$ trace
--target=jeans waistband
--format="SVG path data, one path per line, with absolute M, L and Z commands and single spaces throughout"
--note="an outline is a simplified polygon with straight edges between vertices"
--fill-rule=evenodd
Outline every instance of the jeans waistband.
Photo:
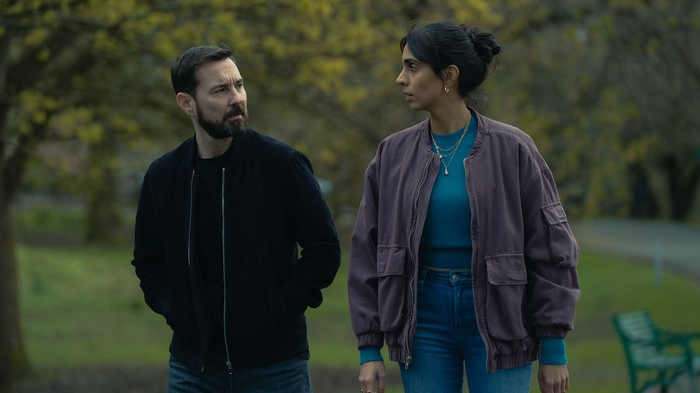
M 449 283 L 453 285 L 462 284 L 472 284 L 472 273 L 471 269 L 441 270 L 437 270 L 425 267 L 421 267 L 419 273 L 420 280 L 431 280 L 433 281 Z

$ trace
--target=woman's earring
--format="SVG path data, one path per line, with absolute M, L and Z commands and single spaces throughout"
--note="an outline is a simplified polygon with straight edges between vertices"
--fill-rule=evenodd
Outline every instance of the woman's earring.
M 446 86 L 444 86 L 444 89 L 445 93 L 449 93 L 450 89 Z

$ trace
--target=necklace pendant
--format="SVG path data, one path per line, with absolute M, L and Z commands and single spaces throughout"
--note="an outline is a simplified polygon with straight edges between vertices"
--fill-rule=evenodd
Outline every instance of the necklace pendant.
M 444 172 L 445 176 L 449 176 L 449 173 L 447 168 L 446 167 Z

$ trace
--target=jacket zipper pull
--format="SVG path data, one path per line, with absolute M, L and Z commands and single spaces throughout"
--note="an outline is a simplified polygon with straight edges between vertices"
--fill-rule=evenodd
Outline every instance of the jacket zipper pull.
M 407 370 L 412 361 L 412 357 L 409 355 L 408 357 L 407 355 L 406 363 L 404 365 L 404 369 L 406 369 Z
M 231 375 L 233 374 L 233 369 L 232 364 L 230 360 L 227 360 L 226 365 L 230 376 Z

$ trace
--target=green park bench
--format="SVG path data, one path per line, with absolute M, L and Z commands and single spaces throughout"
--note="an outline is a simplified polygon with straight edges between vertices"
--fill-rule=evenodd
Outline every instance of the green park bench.
M 628 365 L 632 393 L 640 393 L 653 386 L 658 386 L 663 393 L 667 392 L 670 385 L 679 377 L 683 375 L 687 376 L 688 383 L 687 392 L 692 393 L 698 393 L 695 373 L 700 372 L 700 354 L 694 354 L 692 341 L 700 338 L 700 332 L 690 333 L 669 332 L 661 329 L 656 325 L 648 311 L 644 310 L 618 314 L 613 317 L 613 321 L 623 346 Z

